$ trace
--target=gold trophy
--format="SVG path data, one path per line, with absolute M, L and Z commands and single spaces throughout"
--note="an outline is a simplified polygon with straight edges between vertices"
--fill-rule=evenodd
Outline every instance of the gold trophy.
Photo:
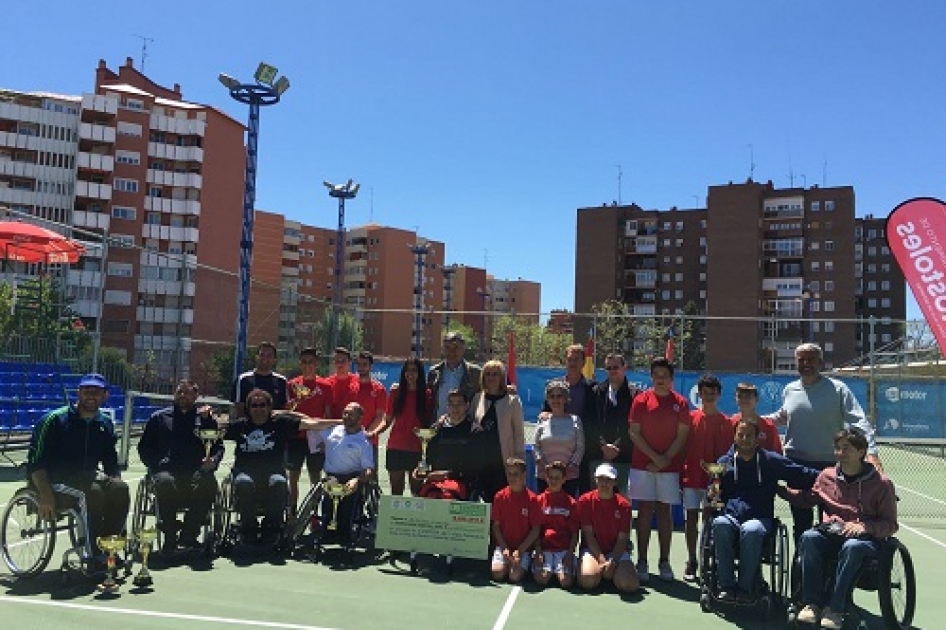
M 337 522 L 338 508 L 340 500 L 349 493 L 346 484 L 340 483 L 333 478 L 331 478 L 325 481 L 324 486 L 325 492 L 331 497 L 333 506 L 332 519 L 326 528 L 333 531 L 337 529 Z
M 200 438 L 204 442 L 205 452 L 205 459 L 209 458 L 211 449 L 212 449 L 214 443 L 223 438 L 226 432 L 226 429 L 217 428 L 215 429 L 206 429 L 198 428 L 194 430 L 194 435 Z
M 720 499 L 720 478 L 727 468 L 726 464 L 715 462 L 708 463 L 701 460 L 701 466 L 710 476 L 714 497 L 710 504 L 713 509 L 721 509 L 725 506 Z
M 119 583 L 115 580 L 116 566 L 116 553 L 125 549 L 127 544 L 127 539 L 122 536 L 116 536 L 97 537 L 97 545 L 107 554 L 106 579 L 98 587 L 99 591 L 103 593 L 115 593 L 119 588 Z
M 156 528 L 146 528 L 135 531 L 135 537 L 138 542 L 142 560 L 142 566 L 139 572 L 133 579 L 133 584 L 137 587 L 147 587 L 153 584 L 152 578 L 148 568 L 148 562 L 153 542 L 157 539 L 158 533 Z
M 415 428 L 414 432 L 421 442 L 421 459 L 417 466 L 417 472 L 418 476 L 426 476 L 431 470 L 431 466 L 426 459 L 428 443 L 437 434 L 437 428 L 433 426 L 429 428 Z
M 292 386 L 294 397 L 295 398 L 289 402 L 289 410 L 294 411 L 298 405 L 302 403 L 305 400 L 311 397 L 313 393 L 311 389 L 301 383 L 297 383 Z

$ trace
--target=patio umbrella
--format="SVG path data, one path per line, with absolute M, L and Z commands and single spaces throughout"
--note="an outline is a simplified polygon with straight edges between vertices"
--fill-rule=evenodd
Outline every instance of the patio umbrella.
M 30 223 L 15 221 L 0 222 L 0 259 L 18 262 L 33 263 L 60 264 L 64 263 L 73 264 L 86 252 L 83 245 L 60 234 Z

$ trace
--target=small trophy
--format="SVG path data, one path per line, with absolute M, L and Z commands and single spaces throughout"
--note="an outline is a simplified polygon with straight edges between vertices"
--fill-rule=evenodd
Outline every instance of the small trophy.
M 713 509 L 721 509 L 725 506 L 720 499 L 720 476 L 726 471 L 726 465 L 721 463 L 715 462 L 709 463 L 701 461 L 702 468 L 709 474 L 713 490 L 714 498 L 710 504 Z
M 311 397 L 313 393 L 311 389 L 301 383 L 297 383 L 292 386 L 294 397 L 289 403 L 289 410 L 294 411 L 297 407 L 300 404 L 305 400 Z
M 115 580 L 116 566 L 116 553 L 125 549 L 127 544 L 127 539 L 122 536 L 106 536 L 97 538 L 97 544 L 103 551 L 107 553 L 106 578 L 98 587 L 99 591 L 103 593 L 115 593 L 119 588 L 119 583 Z
M 418 476 L 426 476 L 431 470 L 431 466 L 426 459 L 428 443 L 437 433 L 436 427 L 428 428 L 415 428 L 414 432 L 421 442 L 421 459 L 417 466 L 417 470 Z
M 205 452 L 205 459 L 210 458 L 210 452 L 214 443 L 223 438 L 226 432 L 226 429 L 204 429 L 198 428 L 194 430 L 194 435 L 198 437 L 204 442 Z
M 142 561 L 142 566 L 139 572 L 133 579 L 133 584 L 137 587 L 149 587 L 154 583 L 148 568 L 148 562 L 153 542 L 157 539 L 158 531 L 154 528 L 139 529 L 135 534 L 135 536 L 139 544 Z
M 337 520 L 339 501 L 348 494 L 348 490 L 345 484 L 337 482 L 333 477 L 325 481 L 324 486 L 325 492 L 331 497 L 333 508 L 331 521 L 326 528 L 333 531 L 337 529 Z

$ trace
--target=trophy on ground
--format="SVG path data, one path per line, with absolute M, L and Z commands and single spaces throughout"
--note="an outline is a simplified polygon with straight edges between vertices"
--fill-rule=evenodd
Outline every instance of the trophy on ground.
M 340 483 L 333 478 L 328 478 L 323 485 L 325 492 L 332 498 L 332 518 L 326 529 L 333 531 L 337 529 L 338 506 L 341 499 L 348 494 L 348 490 L 346 484 Z
M 433 426 L 429 428 L 415 428 L 414 432 L 421 442 L 421 459 L 417 466 L 417 472 L 418 476 L 426 476 L 431 470 L 431 466 L 427 460 L 427 449 L 429 441 L 437 434 L 437 428 Z
M 153 528 L 143 528 L 134 533 L 138 543 L 142 561 L 142 565 L 138 574 L 134 577 L 133 584 L 137 587 L 147 587 L 152 585 L 153 581 L 148 566 L 149 555 L 152 549 L 152 545 L 157 538 L 158 534 L 157 529 Z
M 210 453 L 214 443 L 222 439 L 226 432 L 226 429 L 221 428 L 207 429 L 198 428 L 193 430 L 195 435 L 203 441 L 205 449 L 205 459 L 210 458 Z
M 115 580 L 116 566 L 116 553 L 125 549 L 127 544 L 127 539 L 123 536 L 112 535 L 114 536 L 97 537 L 97 541 L 98 547 L 102 549 L 107 555 L 106 576 L 105 581 L 98 585 L 99 591 L 103 593 L 115 593 L 119 588 L 119 583 Z
M 720 478 L 727 468 L 726 464 L 715 462 L 709 462 L 701 461 L 702 468 L 707 472 L 710 477 L 713 492 L 713 498 L 710 504 L 713 509 L 722 509 L 724 505 L 720 498 Z

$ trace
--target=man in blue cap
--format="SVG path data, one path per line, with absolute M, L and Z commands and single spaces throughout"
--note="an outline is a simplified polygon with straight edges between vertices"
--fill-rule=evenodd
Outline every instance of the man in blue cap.
M 112 421 L 101 413 L 100 407 L 108 398 L 107 382 L 101 374 L 87 374 L 79 381 L 77 403 L 52 410 L 35 426 L 30 445 L 28 460 L 29 479 L 39 494 L 39 512 L 43 518 L 54 520 L 57 507 L 65 507 L 76 499 L 54 492 L 53 484 L 63 484 L 84 492 L 87 504 L 89 533 L 95 549 L 95 537 L 120 534 L 124 528 L 130 502 L 129 487 L 121 480 L 116 447 L 116 437 Z

